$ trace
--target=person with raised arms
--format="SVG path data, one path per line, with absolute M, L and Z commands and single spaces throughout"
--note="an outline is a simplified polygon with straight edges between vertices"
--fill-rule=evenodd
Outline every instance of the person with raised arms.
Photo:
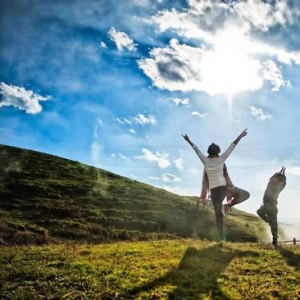
M 229 146 L 225 152 L 220 155 L 221 149 L 217 144 L 212 143 L 207 149 L 208 156 L 205 156 L 193 142 L 192 142 L 187 134 L 181 135 L 192 147 L 200 159 L 204 166 L 202 181 L 202 189 L 199 201 L 205 204 L 208 198 L 208 194 L 210 194 L 215 213 L 216 225 L 219 233 L 220 241 L 221 242 L 225 241 L 223 226 L 224 221 L 223 217 L 227 215 L 231 207 L 248 199 L 250 196 L 250 192 L 234 186 L 229 176 L 225 162 L 241 139 L 247 135 L 247 129 L 245 129 Z M 222 204 L 225 197 L 227 200 L 227 204 Z
M 258 216 L 270 225 L 271 233 L 273 238 L 272 243 L 275 246 L 277 246 L 278 230 L 278 221 L 277 223 L 278 207 L 277 209 L 278 199 L 279 195 L 286 185 L 286 177 L 285 172 L 286 168 L 283 166 L 281 170 L 270 177 L 267 187 L 264 193 L 263 199 L 263 203 L 257 211 Z

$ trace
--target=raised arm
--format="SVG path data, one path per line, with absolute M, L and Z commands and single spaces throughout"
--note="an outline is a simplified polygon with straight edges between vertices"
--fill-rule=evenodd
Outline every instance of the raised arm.
M 204 155 L 196 145 L 192 142 L 187 134 L 183 134 L 185 135 L 182 134 L 182 137 L 190 144 L 202 162 L 204 163 L 204 160 L 207 158 Z
M 233 144 L 237 145 L 240 140 L 247 135 L 247 129 L 245 129 L 233 142 Z
M 194 145 L 194 143 L 192 142 L 187 134 L 183 134 L 185 135 L 182 134 L 182 137 L 193 147 Z

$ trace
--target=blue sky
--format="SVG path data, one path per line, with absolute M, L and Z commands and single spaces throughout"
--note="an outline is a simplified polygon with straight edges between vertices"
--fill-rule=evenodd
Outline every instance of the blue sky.
M 157 0 L 97 1 L 1 0 L 0 8 L 0 143 L 52 154 L 88 164 L 183 195 L 199 195 L 203 167 L 197 156 L 180 135 L 186 132 L 205 154 L 209 143 L 216 142 L 224 151 L 241 131 L 248 127 L 248 136 L 242 140 L 226 162 L 233 182 L 251 193 L 251 199 L 238 207 L 253 214 L 261 204 L 264 190 L 270 176 L 284 165 L 287 169 L 288 185 L 279 197 L 279 220 L 300 223 L 299 209 L 300 149 L 299 125 L 300 121 L 299 93 L 300 89 L 300 2 L 296 0 L 282 1 L 232 1 L 202 0 L 175 1 Z

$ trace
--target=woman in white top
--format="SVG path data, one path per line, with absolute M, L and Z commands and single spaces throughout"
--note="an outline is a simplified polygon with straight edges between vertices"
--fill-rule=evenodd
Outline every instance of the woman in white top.
M 193 142 L 189 139 L 188 135 L 182 135 L 187 142 L 191 145 L 204 165 L 203 182 L 201 197 L 202 202 L 206 200 L 209 191 L 210 191 L 212 203 L 215 211 L 216 223 L 219 233 L 221 241 L 224 241 L 223 226 L 223 215 L 227 214 L 229 208 L 248 199 L 250 196 L 249 192 L 234 186 L 231 181 L 226 168 L 225 162 L 240 140 L 247 135 L 247 129 L 245 129 L 230 145 L 226 151 L 221 155 L 219 155 L 221 151 L 220 147 L 214 143 L 209 146 L 207 151 L 209 155 L 205 156 Z M 227 197 L 227 204 L 222 206 L 222 203 L 225 197 Z

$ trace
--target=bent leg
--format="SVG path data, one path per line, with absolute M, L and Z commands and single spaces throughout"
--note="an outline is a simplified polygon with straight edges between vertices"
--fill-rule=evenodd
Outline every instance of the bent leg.
M 269 221 L 266 211 L 264 204 L 263 203 L 257 211 L 258 216 L 266 222 L 269 223 Z
M 246 200 L 250 197 L 250 193 L 247 191 L 237 187 L 236 186 L 235 191 L 233 194 L 233 200 L 232 200 L 230 205 L 231 207 L 237 204 L 241 203 Z

